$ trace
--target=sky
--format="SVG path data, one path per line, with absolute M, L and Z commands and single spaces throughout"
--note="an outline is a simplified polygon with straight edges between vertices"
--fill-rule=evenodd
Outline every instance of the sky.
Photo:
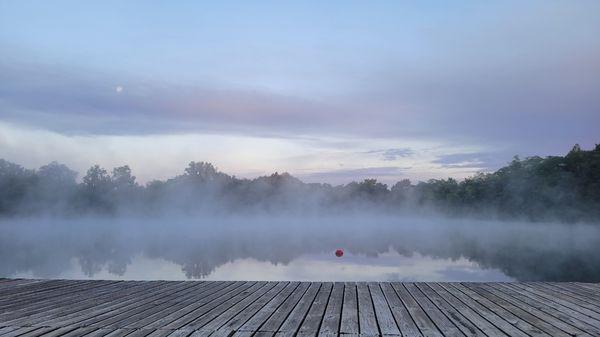
M 128 164 L 141 182 L 178 175 L 190 161 L 209 161 L 221 170 L 240 177 L 254 177 L 275 172 L 289 172 L 305 181 L 339 184 L 372 177 L 389 184 L 402 179 L 463 178 L 481 171 L 493 171 L 517 156 L 565 154 L 576 142 L 587 149 L 600 141 L 600 1 L 554 1 L 304 1 L 300 2 L 256 1 L 203 2 L 199 1 L 104 1 L 98 2 L 9 0 L 0 2 L 0 157 L 33 169 L 56 160 L 82 173 L 94 163 L 108 168 Z

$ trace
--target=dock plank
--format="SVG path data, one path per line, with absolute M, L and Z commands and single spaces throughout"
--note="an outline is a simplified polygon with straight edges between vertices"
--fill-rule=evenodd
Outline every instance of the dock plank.
M 187 328 L 189 327 L 196 330 L 208 330 L 210 331 L 218 329 L 228 322 L 234 317 L 243 312 L 251 305 L 262 297 L 272 289 L 273 289 L 276 284 L 272 282 L 268 283 L 260 283 L 256 285 L 261 287 L 247 296 L 240 300 L 233 299 L 229 302 L 234 304 L 218 315 L 212 315 L 212 320 L 210 315 L 204 316 L 202 320 L 195 321 L 183 328 Z
M 537 331 L 529 335 L 511 324 L 511 323 L 473 299 L 459 291 L 455 291 L 450 285 L 434 283 L 435 284 L 427 284 L 430 286 L 450 303 L 458 309 L 473 322 L 478 326 L 489 336 L 503 335 L 525 337 L 532 335 L 535 336 L 540 336 Z
M 300 282 L 289 282 L 283 290 L 274 297 L 262 308 L 249 320 L 240 327 L 240 330 L 247 331 L 258 331 L 261 327 L 277 310 L 296 289 L 300 286 Z
M 278 332 L 291 332 L 292 334 L 298 331 L 301 325 L 305 318 L 308 314 L 310 307 L 313 303 L 321 286 L 321 282 L 312 282 L 307 290 L 287 318 L 283 323 L 278 330 Z
M 354 282 L 346 282 L 344 286 L 341 322 L 340 329 L 340 334 L 359 334 L 358 305 L 358 301 L 356 283 Z
M 219 282 L 206 282 L 204 287 L 199 288 L 183 300 L 177 302 L 167 310 L 157 312 L 151 315 L 147 315 L 140 319 L 126 324 L 122 324 L 124 328 L 152 328 L 161 327 L 165 324 L 158 322 L 169 317 L 179 318 L 182 313 L 182 309 L 183 309 L 205 298 L 226 286 L 226 285 Z
M 198 305 L 192 311 L 172 322 L 162 327 L 170 329 L 176 328 L 178 329 L 184 327 L 203 316 L 209 314 L 212 310 L 230 299 L 235 297 L 255 285 L 258 282 L 246 282 L 240 286 L 233 289 L 224 289 L 202 300 L 198 301 Z
M 503 286 L 508 286 L 517 291 L 544 302 L 545 303 L 549 303 L 553 302 L 559 305 L 560 308 L 568 308 L 567 312 L 577 312 L 573 315 L 579 315 L 579 313 L 589 317 L 593 318 L 592 324 L 597 327 L 599 327 L 600 319 L 600 308 L 595 305 L 591 305 L 586 302 L 568 296 L 558 291 L 550 293 L 546 291 L 546 289 L 541 289 L 528 284 L 503 284 Z
M 356 287 L 357 289 L 358 309 L 359 329 L 361 335 L 374 336 L 380 334 L 374 307 L 370 292 L 367 283 L 357 283 Z
M 426 328 L 424 334 L 420 331 L 408 310 L 392 286 L 388 283 L 380 283 L 379 286 L 380 286 L 396 323 L 402 336 L 420 337 L 424 335 L 427 336 L 438 336 L 440 335 L 436 328 L 428 334 Z
M 223 331 L 220 334 L 227 333 L 224 337 L 226 337 L 229 333 L 229 332 L 238 330 L 242 326 L 252 317 L 260 310 L 270 301 L 282 291 L 288 284 L 287 282 L 277 282 L 275 286 L 270 289 L 265 294 L 261 296 L 255 301 L 231 319 L 224 325 L 218 329 Z
M 121 281 L 0 279 L 0 337 L 310 337 L 401 337 L 496 336 L 537 337 L 600 336 L 600 288 L 597 284 L 536 282 L 486 283 L 310 282 L 214 281 Z
M 312 303 L 308 312 L 298 331 L 298 335 L 303 336 L 315 336 L 318 334 L 320 327 L 325 315 L 325 311 L 327 307 L 333 286 L 331 282 L 326 282 L 321 285 L 316 297 Z
M 453 337 L 464 337 L 465 335 L 461 330 L 446 317 L 443 312 L 438 309 L 425 294 L 420 291 L 416 284 L 412 283 L 405 283 L 403 285 L 413 297 L 434 323 L 443 334 L 444 336 Z
M 492 300 L 485 296 L 483 296 L 462 284 L 454 283 L 450 284 L 443 284 L 443 287 L 447 289 L 458 290 L 453 292 L 453 294 L 463 294 L 480 305 L 481 311 L 495 314 L 503 320 L 514 326 L 516 328 L 528 334 L 528 335 L 537 337 L 550 336 L 549 334 L 532 324 L 518 316 L 518 313 L 514 313 L 502 306 L 499 302 Z M 489 320 L 500 326 L 502 323 L 496 320 Z
M 210 302 L 223 296 L 229 296 L 229 293 L 237 291 L 248 282 L 238 281 L 236 282 L 221 282 L 207 291 L 193 296 L 178 309 L 152 321 L 144 323 L 147 328 L 151 328 L 176 329 L 183 326 L 188 322 L 198 317 L 205 308 Z
M 484 332 L 476 325 L 471 322 L 470 319 L 463 315 L 464 310 L 459 310 L 460 306 L 455 303 L 451 303 L 445 300 L 443 296 L 442 296 L 432 289 L 429 285 L 422 283 L 415 286 L 454 324 L 464 335 L 468 336 L 481 337 L 485 336 Z M 496 330 L 497 336 L 504 336 L 505 334 Z M 472 319 L 476 318 L 473 314 L 468 316 Z
M 589 333 L 600 336 L 600 329 L 598 329 L 598 325 L 600 325 L 600 321 L 596 320 L 577 311 L 559 304 L 546 298 L 539 296 L 534 293 L 520 292 L 507 285 L 502 285 L 498 289 L 520 301 L 531 306 L 560 321 Z
M 389 305 L 379 284 L 374 282 L 369 282 L 368 287 L 373 305 L 378 327 L 381 335 L 402 335 L 397 325 L 393 316 Z
M 335 282 L 333 286 L 319 332 L 319 336 L 329 336 L 333 335 L 337 336 L 339 332 L 340 326 L 341 317 L 344 293 L 344 283 Z
M 550 295 L 561 294 L 561 298 L 569 298 L 571 302 L 576 304 L 581 305 L 589 309 L 600 313 L 600 301 L 592 299 L 584 294 L 575 293 L 563 288 L 560 284 L 553 284 L 538 282 L 533 283 L 525 283 L 528 285 L 539 290 L 544 291 Z
M 471 290 L 486 298 L 489 301 L 500 306 L 506 310 L 512 313 L 516 316 L 546 333 L 551 336 L 561 337 L 572 336 L 572 335 L 562 330 L 531 313 L 529 309 L 514 304 L 513 302 L 505 300 L 505 298 L 487 290 L 478 284 L 464 284 Z
M 309 288 L 310 283 L 301 283 L 290 295 L 274 312 L 264 324 L 260 327 L 258 331 L 274 332 L 278 332 L 283 323 L 288 317 Z
M 237 309 L 230 311 L 231 308 L 238 306 L 245 307 L 247 304 L 256 299 L 255 294 L 256 296 L 257 291 L 259 296 L 268 290 L 268 282 L 256 282 L 250 287 L 232 297 L 216 306 L 212 307 L 210 311 L 193 321 L 186 324 L 185 329 L 199 330 L 209 323 L 214 321 L 218 317 L 224 316 L 223 317 L 225 323 L 229 318 L 235 314 Z M 217 328 L 218 326 L 220 320 L 217 320 Z M 263 288 L 267 288 L 263 292 Z M 209 328 L 208 330 L 214 330 Z
M 74 305 L 62 306 L 58 305 L 48 310 L 31 315 L 23 315 L 5 322 L 18 325 L 31 325 L 43 323 L 51 326 L 54 322 L 63 323 L 69 319 L 82 319 L 84 315 L 90 312 L 96 312 L 104 308 L 108 310 L 118 306 L 124 305 L 129 302 L 142 299 L 144 295 L 140 296 L 140 294 L 146 294 L 150 291 L 154 291 L 157 287 L 166 286 L 166 283 L 158 282 L 151 285 L 147 285 L 136 283 L 130 289 L 117 290 L 104 297 L 100 302 L 92 300 L 82 300 L 78 303 Z M 114 301 L 117 297 L 120 301 Z
M 481 285 L 484 288 L 514 305 L 519 307 L 531 314 L 545 321 L 563 331 L 571 335 L 584 336 L 599 335 L 600 333 L 597 329 L 573 318 L 563 314 L 551 306 L 546 305 L 528 297 L 521 293 L 512 291 L 506 288 L 501 284 L 495 287 L 492 287 L 487 284 Z

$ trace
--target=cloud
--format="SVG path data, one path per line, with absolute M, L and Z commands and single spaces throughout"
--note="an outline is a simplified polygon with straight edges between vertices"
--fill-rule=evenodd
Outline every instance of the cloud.
M 58 24 L 51 48 L 42 47 L 51 40 L 31 40 L 20 33 L 17 17 L 14 27 L 6 25 L 5 34 L 0 35 L 0 120 L 71 134 L 78 133 L 132 135 L 206 132 L 287 137 L 342 137 L 433 140 L 456 144 L 480 144 L 485 147 L 511 147 L 511 154 L 561 154 L 576 142 L 588 147 L 599 141 L 597 127 L 600 123 L 600 41 L 599 3 L 527 2 L 512 2 L 490 5 L 456 4 L 441 12 L 429 6 L 407 6 L 413 9 L 395 13 L 398 8 L 385 6 L 357 12 L 375 21 L 343 34 L 333 28 L 339 20 L 353 22 L 355 17 L 322 18 L 324 25 L 293 25 L 293 30 L 276 31 L 277 39 L 270 33 L 258 39 L 251 26 L 241 41 L 213 37 L 207 47 L 219 49 L 219 53 L 206 53 L 203 45 L 189 47 L 189 41 L 177 36 L 177 26 L 155 27 L 159 32 L 175 30 L 165 38 L 171 47 L 166 54 L 154 52 L 159 44 L 152 39 L 138 41 L 140 50 L 105 41 L 105 46 L 82 38 L 76 41 L 87 48 L 84 54 L 75 54 L 61 43 L 68 39 Z M 179 32 L 184 36 L 213 33 L 214 27 L 207 25 L 196 31 L 187 28 Z M 388 161 L 398 160 L 406 154 L 391 151 L 380 154 Z M 144 25 L 131 27 L 133 33 L 150 34 Z M 265 45 L 254 53 L 247 49 L 259 41 Z M 276 18 L 289 22 L 302 18 L 282 15 Z M 265 12 L 252 19 L 269 18 L 273 13 Z M 29 29 L 43 33 L 41 25 L 30 25 Z M 134 62 L 115 57 L 125 52 Z M 22 42 L 30 48 L 9 48 Z M 277 44 L 272 41 L 294 41 L 289 44 Z M 79 55 L 87 55 L 94 60 L 80 59 Z M 309 33 L 295 39 L 300 31 Z M 303 13 L 313 19 L 313 11 Z M 92 20 L 107 21 L 95 15 Z M 166 64 L 165 59 L 180 61 Z
M 477 152 L 473 153 L 455 153 L 436 156 L 438 157 L 432 161 L 432 163 L 439 164 L 445 168 L 458 168 L 491 169 L 496 169 L 506 164 L 508 158 L 510 158 L 510 153 L 500 153 L 502 152 L 490 153 Z
M 312 122 L 325 123 L 331 122 L 333 118 L 325 112 L 329 109 L 326 105 L 302 99 L 249 90 L 227 89 L 217 87 L 187 86 L 170 85 L 153 81 L 145 81 L 133 78 L 116 85 L 118 76 L 89 73 L 76 69 L 35 65 L 12 65 L 0 64 L 0 104 L 3 119 L 26 123 L 65 133 L 126 134 L 170 133 L 228 129 L 242 131 L 251 129 L 275 132 L 281 128 L 298 132 L 310 128 Z
M 431 161 L 446 153 L 484 152 L 485 148 L 468 146 L 446 146 L 440 143 L 410 141 L 395 139 L 349 138 L 289 138 L 246 136 L 227 134 L 204 133 L 147 135 L 65 135 L 57 132 L 24 127 L 0 121 L 0 157 L 17 163 L 29 168 L 36 168 L 56 160 L 83 174 L 91 165 L 98 164 L 109 169 L 116 166 L 129 165 L 141 182 L 170 177 L 181 173 L 190 161 L 209 161 L 225 172 L 241 177 L 251 178 L 275 172 L 288 172 L 310 182 L 327 182 L 333 184 L 340 184 L 359 179 L 376 178 L 387 183 L 392 183 L 400 179 L 425 180 L 450 176 L 461 177 L 472 174 L 474 170 L 445 168 Z M 415 154 L 394 162 L 387 161 L 380 155 L 386 151 L 367 155 L 370 149 L 394 149 L 393 145 L 399 143 L 407 145 Z M 510 159 L 511 154 L 499 158 Z
M 118 23 L 107 8 L 83 12 L 59 22 L 54 19 L 66 11 L 61 5 L 35 12 L 37 20 L 24 20 L 32 11 L 6 7 L 0 37 L 0 156 L 34 167 L 52 160 L 67 161 L 80 170 L 97 161 L 108 166 L 127 162 L 140 170 L 138 176 L 161 177 L 177 173 L 188 160 L 210 160 L 232 173 L 245 176 L 283 170 L 315 174 L 307 178 L 342 183 L 372 174 L 389 180 L 406 175 L 420 179 L 465 176 L 479 170 L 499 168 L 515 156 L 564 154 L 576 142 L 587 148 L 597 143 L 600 120 L 600 36 L 599 2 L 508 2 L 491 4 L 454 4 L 441 10 L 428 5 L 349 6 L 340 17 L 306 6 L 303 11 L 282 12 L 262 11 L 236 18 L 248 26 L 237 26 L 228 8 L 216 13 L 198 9 L 187 14 L 211 13 L 203 20 L 185 20 L 185 24 L 152 20 L 143 14 L 132 20 L 131 11 L 120 10 Z M 338 163 L 357 169 L 335 171 Z M 413 167 L 397 171 L 395 164 Z M 81 26 L 83 30 L 70 30 L 71 26 Z M 74 25 L 69 19 L 87 23 Z
M 451 142 L 493 144 L 527 144 L 530 151 L 541 153 L 562 151 L 577 142 L 589 147 L 597 140 L 596 125 L 600 124 L 600 99 L 591 89 L 600 87 L 600 63 L 596 61 L 580 62 L 568 60 L 551 68 L 535 69 L 517 65 L 502 71 L 475 69 L 468 73 L 457 69 L 435 74 L 430 71 L 411 71 L 400 74 L 392 67 L 385 75 L 373 80 L 364 91 L 319 99 L 288 96 L 262 90 L 230 87 L 209 83 L 202 85 L 176 85 L 154 80 L 100 73 L 76 68 L 34 64 L 0 62 L 0 120 L 39 127 L 67 134 L 85 133 L 94 134 L 165 134 L 202 132 L 271 135 L 282 137 L 337 135 L 365 137 L 399 137 L 417 139 L 436 139 Z M 381 153 L 389 161 L 410 155 L 409 150 L 391 148 Z M 119 93 L 115 87 L 125 88 Z
M 381 154 L 382 158 L 382 160 L 387 161 L 394 161 L 398 159 L 399 158 L 403 158 L 412 156 L 415 152 L 412 149 L 408 148 L 397 148 L 395 149 L 374 150 L 368 151 L 365 153 L 372 154 Z
M 316 172 L 305 174 L 298 174 L 298 177 L 304 181 L 309 182 L 321 182 L 326 181 L 335 184 L 344 184 L 353 181 L 358 181 L 366 179 L 374 178 L 387 183 L 391 183 L 397 181 L 406 174 L 406 170 L 410 169 L 411 167 L 384 166 L 382 167 L 372 167 L 349 169 L 344 169 Z

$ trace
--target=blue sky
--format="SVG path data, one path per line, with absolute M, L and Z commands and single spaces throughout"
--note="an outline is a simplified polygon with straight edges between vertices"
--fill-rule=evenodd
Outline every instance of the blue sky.
M 307 1 L 299 2 L 253 1 L 237 2 L 49 1 L 2 1 L 0 11 L 0 156 L 33 168 L 55 159 L 82 171 L 96 162 L 108 167 L 129 163 L 142 181 L 178 174 L 190 160 L 210 161 L 229 173 L 249 177 L 276 171 L 288 171 L 306 180 L 340 183 L 372 176 L 389 183 L 402 178 L 423 179 L 451 176 L 460 178 L 481 170 L 493 170 L 515 156 L 564 154 L 575 142 L 588 148 L 598 141 L 600 115 L 600 3 L 596 1 L 433 1 L 411 2 Z

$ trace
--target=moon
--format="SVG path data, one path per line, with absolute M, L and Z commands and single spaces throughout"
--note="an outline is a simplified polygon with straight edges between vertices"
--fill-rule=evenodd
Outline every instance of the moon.
M 121 93 L 122 92 L 124 88 L 121 86 L 117 86 L 115 89 L 117 93 Z

